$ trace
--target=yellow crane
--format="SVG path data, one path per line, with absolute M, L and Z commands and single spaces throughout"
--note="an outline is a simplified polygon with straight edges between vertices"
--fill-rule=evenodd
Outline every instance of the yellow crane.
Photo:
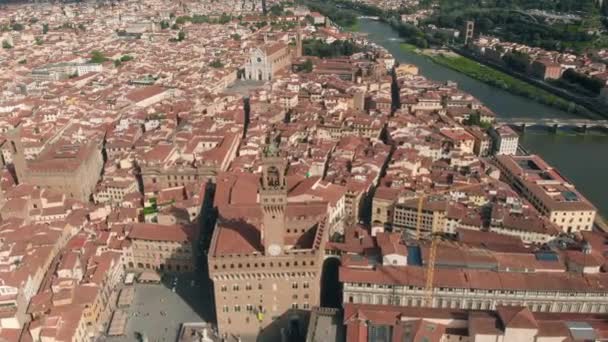
M 432 308 L 434 278 L 435 272 L 435 265 L 437 250 L 439 239 L 439 232 L 436 231 L 436 225 L 431 224 L 431 244 L 427 266 L 425 288 L 425 301 L 428 306 Z M 433 196 L 455 191 L 459 191 L 475 187 L 481 186 L 485 183 L 478 183 L 476 184 L 468 184 L 428 194 L 422 194 L 418 199 L 417 210 L 416 235 L 419 242 L 421 238 L 421 232 L 423 208 L 425 199 L 430 196 Z

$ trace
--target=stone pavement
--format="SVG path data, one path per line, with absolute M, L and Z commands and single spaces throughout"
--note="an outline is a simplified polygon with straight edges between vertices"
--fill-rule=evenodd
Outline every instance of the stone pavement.
M 175 293 L 171 291 L 172 276 L 168 276 L 161 285 L 145 284 L 135 284 L 135 298 L 131 307 L 126 310 L 129 315 L 125 336 L 115 337 L 102 337 L 97 341 L 116 342 L 129 342 L 136 341 L 136 332 L 142 333 L 148 338 L 148 342 L 172 342 L 176 341 L 181 324 L 185 322 L 195 322 L 208 321 L 213 318 L 213 301 L 208 289 L 198 278 L 192 287 L 194 276 L 190 275 L 179 276 Z

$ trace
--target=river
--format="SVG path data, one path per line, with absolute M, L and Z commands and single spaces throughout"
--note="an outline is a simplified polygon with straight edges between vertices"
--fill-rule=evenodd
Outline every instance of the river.
M 528 131 L 520 138 L 520 144 L 526 148 L 529 152 L 538 154 L 559 170 L 568 179 L 593 203 L 604 216 L 608 216 L 608 181 L 604 178 L 608 176 L 608 135 L 584 135 L 561 133 L 557 135 L 540 131 Z M 368 19 L 360 19 L 359 32 L 367 33 L 370 40 L 377 44 L 384 46 L 400 63 L 408 63 L 417 65 L 421 74 L 430 79 L 441 81 L 451 80 L 458 83 L 459 88 L 475 96 L 500 117 L 532 117 L 555 118 L 575 117 L 575 115 L 533 101 L 523 97 L 517 96 L 500 89 L 492 87 L 458 72 L 434 63 L 426 57 L 404 50 L 400 48 L 401 40 L 396 32 L 388 24 Z

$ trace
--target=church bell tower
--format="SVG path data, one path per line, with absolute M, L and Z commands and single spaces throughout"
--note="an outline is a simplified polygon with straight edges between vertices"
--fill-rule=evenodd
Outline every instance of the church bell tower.
M 22 145 L 21 131 L 21 127 L 19 126 L 14 129 L 6 133 L 6 136 L 9 141 L 9 146 L 12 157 L 12 160 L 16 177 L 19 184 L 26 182 L 26 178 L 27 168 L 26 160 L 24 154 L 24 149 Z
M 263 214 L 263 219 L 261 233 L 264 250 L 267 255 L 276 256 L 282 254 L 284 247 L 285 223 L 287 200 L 287 188 L 285 175 L 287 164 L 286 159 L 281 156 L 276 141 L 271 140 L 264 149 L 262 153 L 262 174 L 259 186 L 259 198 L 260 204 Z
M 303 54 L 302 37 L 301 28 L 301 24 L 299 20 L 299 18 L 296 23 L 297 30 L 296 37 L 296 46 L 295 57 L 297 58 L 301 58 Z

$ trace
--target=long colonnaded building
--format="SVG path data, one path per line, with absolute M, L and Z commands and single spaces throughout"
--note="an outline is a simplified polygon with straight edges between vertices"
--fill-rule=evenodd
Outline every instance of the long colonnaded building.
M 570 233 L 592 230 L 597 209 L 569 182 L 555 169 L 549 165 L 537 155 L 521 156 L 500 155 L 496 157 L 498 167 L 501 169 L 501 176 L 526 198 L 537 210 L 548 218 L 565 232 Z
M 440 241 L 437 251 L 431 297 L 426 290 L 427 267 L 430 250 L 429 244 L 405 244 L 398 233 L 378 233 L 374 239 L 362 229 L 358 229 L 354 239 L 350 229 L 344 243 L 328 243 L 328 254 L 341 254 L 340 281 L 343 285 L 343 300 L 345 304 L 364 304 L 401 306 L 419 308 L 436 308 L 470 310 L 494 310 L 500 306 L 526 306 L 533 312 L 566 313 L 608 313 L 608 273 L 602 272 L 604 262 L 605 244 L 608 240 L 603 234 L 592 232 L 584 232 L 584 241 L 563 249 L 552 250 L 526 247 L 520 239 L 510 236 L 502 238 L 495 232 L 479 232 L 462 229 L 458 231 L 458 241 Z

